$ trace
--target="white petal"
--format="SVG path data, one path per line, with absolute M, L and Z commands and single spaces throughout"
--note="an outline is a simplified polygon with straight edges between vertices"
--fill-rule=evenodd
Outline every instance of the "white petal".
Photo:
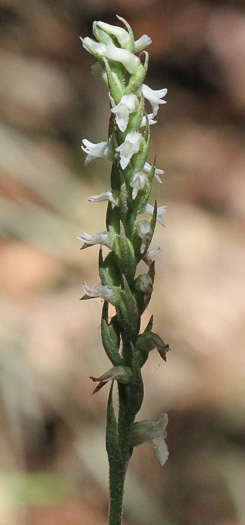
M 113 43 L 110 37 L 109 37 L 106 49 L 103 53 L 103 54 L 106 58 L 120 62 L 127 70 L 130 74 L 134 73 L 140 64 L 140 62 L 139 58 L 129 51 L 121 48 L 116 47 Z
M 150 44 L 151 44 L 152 40 L 151 39 L 148 35 L 144 34 L 139 39 L 135 41 L 135 45 L 134 52 L 137 53 L 141 51 Z

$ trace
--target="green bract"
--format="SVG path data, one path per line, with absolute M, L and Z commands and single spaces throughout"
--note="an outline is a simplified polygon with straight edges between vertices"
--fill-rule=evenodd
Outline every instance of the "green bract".
M 148 64 L 148 53 L 142 50 L 152 42 L 146 34 L 135 41 L 132 30 L 125 20 L 118 17 L 125 27 L 114 26 L 104 22 L 94 22 L 93 31 L 96 41 L 88 37 L 81 39 L 85 49 L 94 56 L 97 62 L 92 67 L 93 74 L 104 82 L 108 89 L 111 110 L 108 140 L 95 144 L 84 138 L 82 148 L 86 154 L 85 165 L 96 158 L 104 158 L 112 162 L 111 175 L 111 188 L 96 196 L 88 197 L 91 202 L 107 201 L 106 230 L 94 235 L 84 232 L 78 237 L 83 243 L 83 248 L 89 248 L 99 243 L 99 267 L 100 285 L 93 287 L 84 282 L 84 299 L 101 297 L 104 301 L 101 325 L 101 336 L 105 351 L 113 366 L 101 376 L 91 378 L 99 383 L 94 392 L 98 392 L 108 381 L 112 382 L 108 402 L 106 443 L 110 469 L 110 525 L 120 525 L 121 521 L 123 488 L 126 469 L 134 446 L 147 441 L 152 443 L 162 464 L 167 458 L 167 451 L 165 442 L 167 417 L 163 416 L 155 423 L 146 422 L 134 423 L 135 417 L 141 406 L 143 399 L 143 386 L 141 370 L 151 350 L 156 349 L 165 361 L 169 347 L 152 329 L 153 319 L 151 318 L 145 330 L 141 331 L 141 317 L 148 305 L 152 295 L 155 273 L 155 265 L 151 258 L 160 249 L 149 251 L 157 221 L 163 225 L 162 214 L 166 212 L 166 207 L 148 202 L 153 182 L 155 178 L 161 183 L 159 175 L 164 172 L 156 168 L 156 158 L 151 166 L 147 161 L 150 139 L 150 125 L 157 123 L 154 119 L 161 104 L 165 103 L 166 89 L 153 90 L 143 83 L 146 75 Z M 114 380 L 118 385 L 119 402 L 118 415 L 115 414 L 112 394 Z M 142 259 L 146 265 L 146 271 L 138 275 L 137 266 Z M 151 104 L 152 112 L 148 116 L 145 110 L 145 98 Z M 144 212 L 152 216 L 149 221 L 138 216 Z M 113 317 L 109 317 L 109 306 L 114 308 Z M 105 246 L 108 252 L 104 257 Z

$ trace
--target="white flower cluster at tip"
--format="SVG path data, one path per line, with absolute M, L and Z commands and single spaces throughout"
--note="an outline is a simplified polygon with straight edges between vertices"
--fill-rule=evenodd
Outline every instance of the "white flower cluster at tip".
M 144 35 L 134 42 L 133 47 L 133 52 L 128 50 L 132 48 L 132 35 L 123 28 L 102 22 L 95 22 L 96 27 L 100 30 L 104 31 L 104 42 L 98 42 L 88 37 L 82 39 L 83 46 L 100 61 L 93 66 L 93 71 L 96 76 L 101 78 L 108 84 L 106 69 L 103 65 L 103 61 L 110 60 L 116 61 L 123 65 L 130 74 L 136 73 L 137 69 L 141 64 L 139 57 L 136 55 L 151 43 L 150 36 Z M 167 103 L 164 98 L 167 93 L 167 88 L 155 90 L 143 83 L 136 94 L 132 93 L 126 95 L 122 95 L 120 102 L 116 105 L 109 91 L 111 106 L 111 111 L 115 116 L 115 120 L 119 130 L 123 132 L 127 131 L 130 119 L 130 115 L 135 112 L 139 107 L 141 94 L 151 105 L 152 113 L 143 116 L 139 127 L 143 127 L 148 123 L 150 125 L 157 123 L 155 119 L 159 109 L 159 105 Z M 111 140 L 95 144 L 86 139 L 82 141 L 82 149 L 86 153 L 85 166 L 94 159 L 99 158 L 105 158 L 113 162 L 115 157 L 115 153 L 119 153 L 119 161 L 122 171 L 126 169 L 134 155 L 140 151 L 143 137 L 139 131 L 131 131 L 126 134 L 124 141 L 113 151 L 113 147 L 110 141 Z M 134 174 L 130 184 L 132 188 L 132 200 L 136 199 L 139 191 L 144 189 L 149 174 L 152 166 L 146 161 L 143 168 L 140 172 Z M 88 198 L 93 202 L 99 202 L 103 200 L 111 201 L 114 205 L 118 205 L 118 197 L 110 190 Z M 166 207 L 159 207 L 157 210 L 157 221 L 164 226 L 162 214 L 166 212 Z M 160 169 L 155 169 L 154 175 L 158 182 L 162 182 L 160 176 L 164 171 Z M 143 212 L 153 214 L 154 207 L 147 203 Z M 143 237 L 142 240 L 141 252 L 143 253 L 146 245 L 145 235 L 142 230 Z M 121 47 L 117 47 L 112 40 L 116 38 Z M 92 242 L 87 239 L 83 241 L 88 244 Z M 119 17 L 120 20 L 128 27 L 127 23 Z

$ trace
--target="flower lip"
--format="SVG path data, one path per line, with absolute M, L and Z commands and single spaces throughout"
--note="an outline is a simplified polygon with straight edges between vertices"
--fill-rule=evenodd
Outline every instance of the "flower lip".
M 132 94 L 128 95 L 124 95 L 119 103 L 111 109 L 112 112 L 116 114 L 116 122 L 118 126 L 121 131 L 125 131 L 128 125 L 130 113 L 134 112 L 138 103 L 138 99 L 137 99 L 136 95 Z
M 124 142 L 118 147 L 117 146 L 116 151 L 120 153 L 120 164 L 123 170 L 124 169 L 128 166 L 128 165 L 133 155 L 139 151 L 142 137 L 141 133 L 137 132 L 131 132 L 127 134 L 127 135 Z

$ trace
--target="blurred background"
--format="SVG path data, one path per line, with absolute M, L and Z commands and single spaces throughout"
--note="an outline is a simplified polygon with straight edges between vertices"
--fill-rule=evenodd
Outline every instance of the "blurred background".
M 245 20 L 244 1 L 161 0 L 0 0 L 0 169 L 1 236 L 0 279 L 1 292 L 0 409 L 0 525 L 107 525 L 108 472 L 104 441 L 107 386 L 95 396 L 89 375 L 99 375 L 110 367 L 100 341 L 101 300 L 80 302 L 83 280 L 92 285 L 98 284 L 98 246 L 81 252 L 76 236 L 84 230 L 92 234 L 104 229 L 106 203 L 90 204 L 86 198 L 109 188 L 109 164 L 97 159 L 85 169 L 81 141 L 85 137 L 94 142 L 106 140 L 109 111 L 108 97 L 104 85 L 92 77 L 90 67 L 95 61 L 82 47 L 79 36 L 90 36 L 94 19 L 117 24 L 116 13 L 128 20 L 137 38 L 146 33 L 152 37 L 149 70 L 146 83 L 154 89 L 168 87 L 167 105 L 160 107 L 157 126 L 153 126 L 149 163 L 157 155 L 157 166 L 165 170 L 163 185 L 154 184 L 151 200 L 168 206 L 165 229 L 158 224 L 152 248 L 163 247 L 156 261 L 156 282 L 152 301 L 146 313 L 145 322 L 154 314 L 154 328 L 172 348 L 166 365 L 153 351 L 144 369 L 145 399 L 138 419 L 157 419 L 163 410 L 169 414 L 168 437 L 169 459 L 162 469 L 149 444 L 135 449 L 128 473 L 125 498 L 125 525 L 241 525 L 245 523 L 245 322 L 245 221 L 245 158 L 244 135 L 245 95 Z

